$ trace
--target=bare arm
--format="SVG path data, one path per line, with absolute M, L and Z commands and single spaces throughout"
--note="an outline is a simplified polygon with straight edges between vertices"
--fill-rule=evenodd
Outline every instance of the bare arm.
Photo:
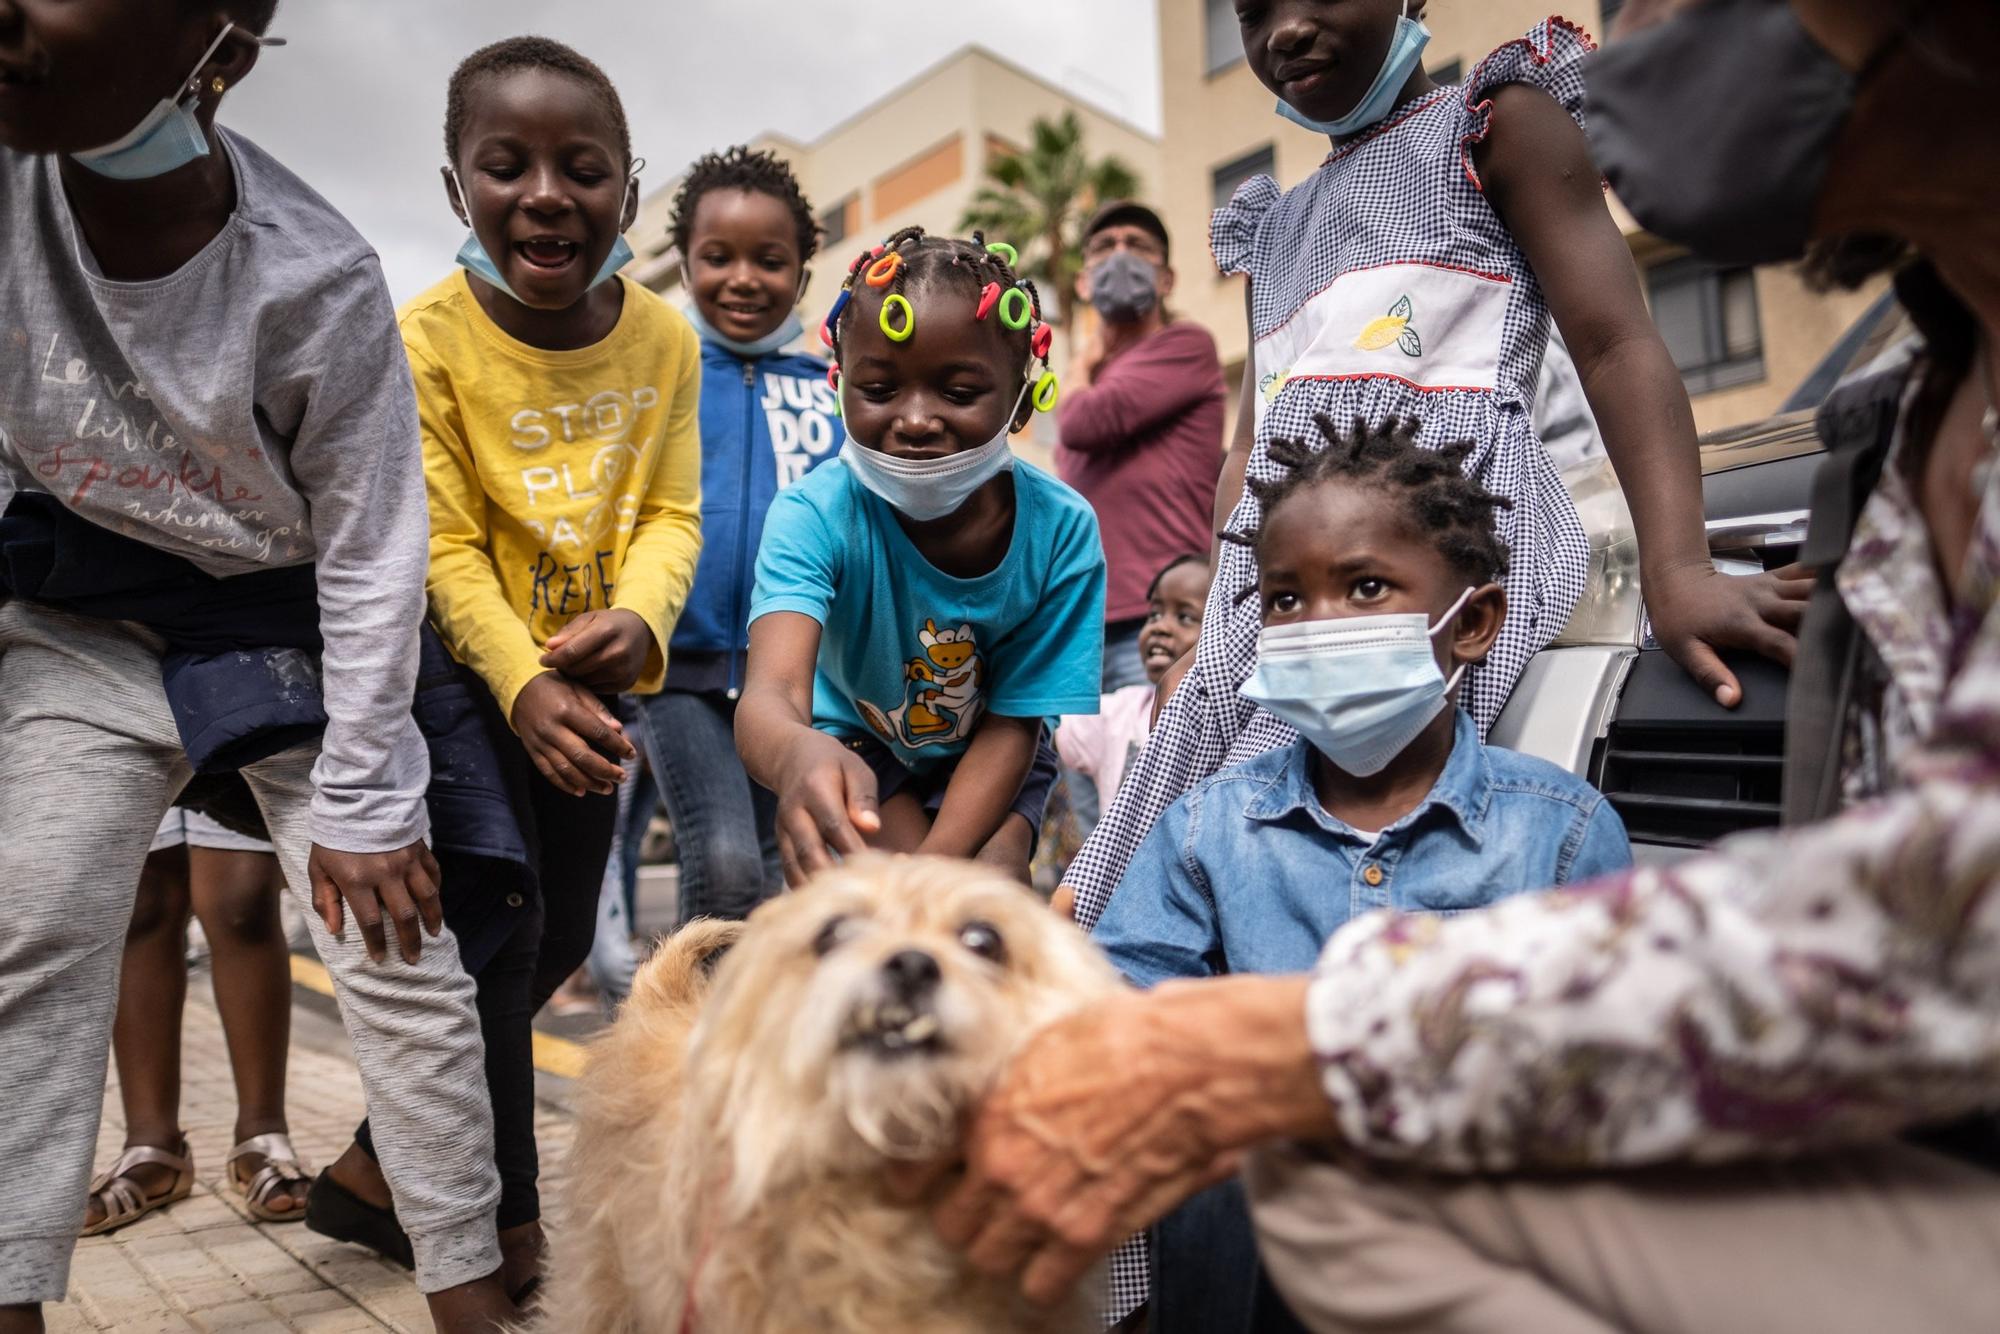
M 988 713 L 976 726 L 969 744 L 948 781 L 943 802 L 920 852 L 969 858 L 975 856 L 1000 829 L 1033 763 L 1041 726 L 1039 719 L 1008 717 Z
M 1525 85 L 1509 85 L 1497 91 L 1492 134 L 1475 152 L 1488 197 L 1528 257 L 1571 352 L 1638 530 L 1645 598 L 1661 645 L 1722 704 L 1735 705 L 1742 688 L 1716 654 L 1721 647 L 1747 648 L 1789 663 L 1804 584 L 1772 578 L 1741 579 L 1717 574 L 1708 556 L 1703 520 L 1700 463 L 1691 407 L 1678 372 L 1649 314 L 1629 250 L 1608 208 L 1582 132 L 1553 98 Z
M 810 616 L 794 612 L 772 612 L 751 623 L 746 684 L 736 713 L 736 744 L 749 776 L 778 796 L 777 838 L 788 884 L 795 885 L 842 857 L 866 850 L 866 837 L 880 830 L 875 779 L 867 764 L 836 739 L 812 727 L 812 691 L 822 626 Z
M 1256 339 L 1251 290 L 1247 277 L 1245 283 L 1245 308 L 1248 339 L 1239 398 L 1239 412 L 1235 432 L 1218 481 L 1213 518 L 1213 531 L 1218 535 L 1225 529 L 1243 493 L 1249 459 L 1254 445 L 1257 384 L 1255 348 Z M 1220 569 L 1220 536 L 1211 541 L 1210 567 Z

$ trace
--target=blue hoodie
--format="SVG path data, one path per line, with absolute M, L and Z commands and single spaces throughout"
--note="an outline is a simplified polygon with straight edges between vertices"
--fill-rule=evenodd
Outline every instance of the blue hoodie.
M 748 361 L 710 340 L 701 344 L 703 379 L 700 402 L 702 521 L 703 544 L 692 592 L 671 636 L 666 688 L 736 694 L 743 684 L 748 635 L 747 617 L 765 516 L 778 491 L 836 456 L 846 439 L 823 360 L 807 354 L 776 352 Z

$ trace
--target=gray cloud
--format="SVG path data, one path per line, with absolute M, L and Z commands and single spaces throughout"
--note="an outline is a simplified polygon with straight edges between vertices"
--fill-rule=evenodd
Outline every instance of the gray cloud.
M 340 208 L 377 247 L 398 301 L 443 275 L 462 236 L 438 181 L 445 84 L 457 61 L 483 43 L 518 33 L 541 33 L 569 43 L 602 65 L 620 88 L 651 183 L 665 181 L 699 153 L 771 129 L 807 140 L 961 45 L 979 42 L 1146 128 L 1158 130 L 1157 26 L 1152 0 L 918 0 L 892 4 L 876 0 L 457 0 L 283 0 L 271 30 L 291 44 L 265 52 L 256 72 L 223 103 L 222 120 L 265 146 Z

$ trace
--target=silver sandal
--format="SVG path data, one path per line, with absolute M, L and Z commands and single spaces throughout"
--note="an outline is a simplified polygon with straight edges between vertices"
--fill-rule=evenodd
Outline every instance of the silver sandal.
M 127 1148 L 110 1168 L 92 1181 L 89 1194 L 105 1210 L 105 1215 L 97 1224 L 84 1226 L 78 1235 L 88 1237 L 122 1228 L 157 1210 L 187 1198 L 192 1191 L 195 1175 L 191 1148 L 179 1156 L 159 1147 L 141 1145 Z M 161 1195 L 149 1197 L 127 1173 L 134 1167 L 148 1164 L 169 1168 L 176 1174 L 172 1185 Z
M 240 1197 L 253 1217 L 262 1222 L 291 1222 L 303 1219 L 306 1212 L 306 1194 L 311 1182 L 311 1176 L 284 1132 L 271 1132 L 247 1139 L 231 1149 L 226 1160 L 225 1177 L 232 1192 Z M 253 1154 L 263 1155 L 265 1163 L 246 1183 L 235 1170 L 234 1164 L 241 1158 Z M 288 1210 L 272 1209 L 268 1203 L 270 1198 L 281 1191 L 294 1199 L 294 1207 Z

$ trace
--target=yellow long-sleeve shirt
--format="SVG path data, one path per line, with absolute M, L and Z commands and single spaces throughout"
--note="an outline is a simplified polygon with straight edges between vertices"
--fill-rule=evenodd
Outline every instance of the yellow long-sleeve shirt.
M 549 638 L 583 612 L 613 608 L 636 612 L 652 630 L 655 644 L 636 690 L 656 692 L 665 680 L 665 646 L 690 590 L 700 546 L 698 405 L 700 382 L 699 343 L 685 318 L 649 290 L 624 280 L 624 310 L 610 335 L 588 348 L 553 352 L 523 344 L 500 329 L 478 305 L 462 269 L 408 303 L 398 314 L 417 389 L 431 526 L 428 590 L 432 619 L 450 651 L 485 679 L 507 717 L 521 688 L 544 670 L 538 660 Z

